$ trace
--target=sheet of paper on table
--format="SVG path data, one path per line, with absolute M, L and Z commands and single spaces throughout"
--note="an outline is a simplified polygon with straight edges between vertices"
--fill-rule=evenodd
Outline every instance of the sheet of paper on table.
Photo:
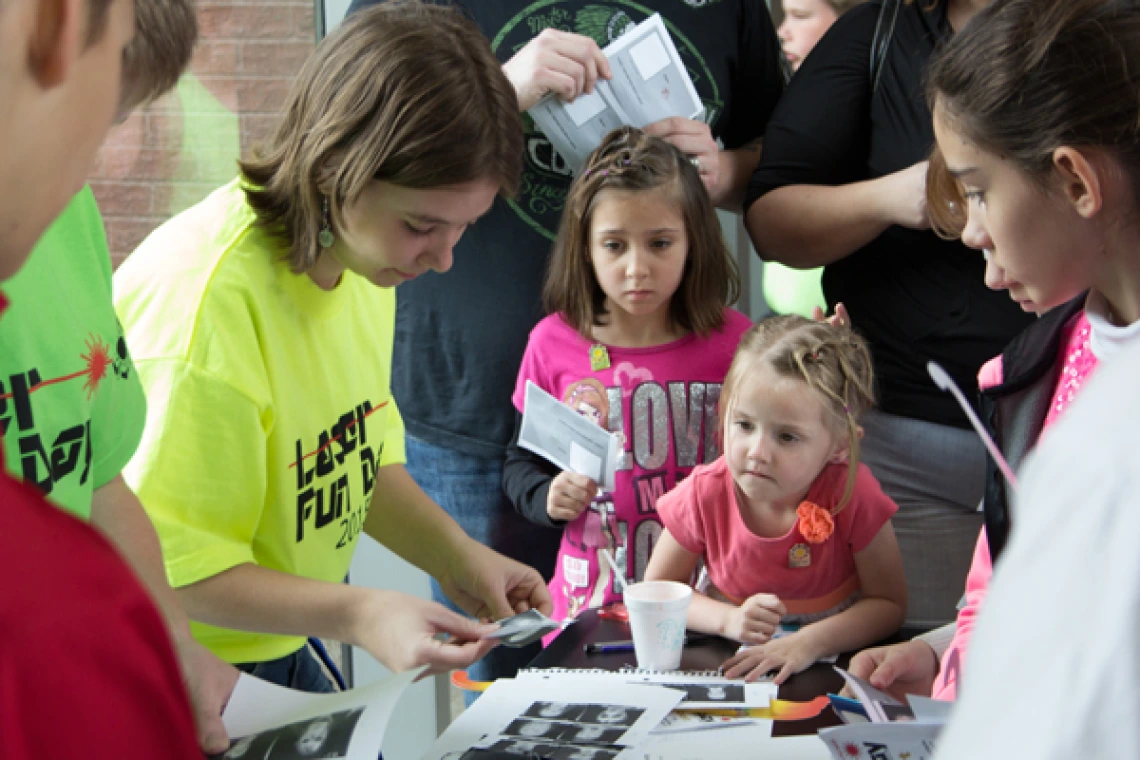
M 834 760 L 877 760 L 885 757 L 912 760 L 933 760 L 936 740 L 942 724 L 908 722 L 866 723 L 848 724 L 820 730 L 819 737 Z
M 705 110 L 674 43 L 660 16 L 654 14 L 626 32 L 603 50 L 611 66 L 613 77 L 609 81 L 598 79 L 593 93 L 579 95 L 571 104 L 551 94 L 527 111 L 572 171 L 576 172 L 584 163 L 588 155 L 610 131 L 624 125 L 643 127 L 667 117 L 678 116 L 698 120 L 704 119 Z
M 950 713 L 951 704 L 927 698 L 910 696 L 906 705 L 862 679 L 836 667 L 849 684 L 869 722 L 853 718 L 855 710 L 836 710 L 846 724 L 821 730 L 818 735 L 836 760 L 871 760 L 882 757 L 904 757 L 908 760 L 932 760 L 937 738 Z
M 499 679 L 443 733 L 425 756 L 424 760 L 456 760 L 465 757 L 471 747 L 517 747 L 521 745 L 559 746 L 569 756 L 576 747 L 597 748 L 591 756 L 606 760 L 634 758 L 630 748 L 644 744 L 652 730 L 680 703 L 682 693 L 668 689 L 612 683 L 603 691 L 584 683 L 524 681 L 513 679 Z
M 311 756 L 335 757 L 347 760 L 374 760 L 379 756 L 386 727 L 398 700 L 408 685 L 414 681 L 422 668 L 397 674 L 369 686 L 333 694 L 311 694 L 278 686 L 243 673 L 240 677 L 223 715 L 223 721 L 232 740 L 230 749 L 214 758 L 253 760 L 268 758 L 300 756 L 292 748 L 303 742 Z
M 779 689 L 770 682 L 757 682 L 747 683 L 739 679 L 728 679 L 711 673 L 678 671 L 672 672 L 655 672 L 636 670 L 611 671 L 596 669 L 556 669 L 524 669 L 518 673 L 517 680 L 526 681 L 569 683 L 583 683 L 601 691 L 619 683 L 665 686 L 685 692 L 682 706 L 686 709 L 718 709 L 767 708 Z
M 684 735 L 669 734 L 651 737 L 650 741 L 640 748 L 639 760 L 723 760 L 727 758 L 770 758 L 774 760 L 830 760 L 832 754 L 815 734 L 790 737 L 771 737 L 771 721 L 759 721 L 753 726 L 729 727 L 715 731 L 701 732 Z
M 528 380 L 526 386 L 523 417 L 519 437 L 519 446 L 533 452 L 565 470 L 590 476 L 603 490 L 612 491 L 615 486 L 615 473 L 620 454 L 621 437 L 609 432 L 564 404 Z

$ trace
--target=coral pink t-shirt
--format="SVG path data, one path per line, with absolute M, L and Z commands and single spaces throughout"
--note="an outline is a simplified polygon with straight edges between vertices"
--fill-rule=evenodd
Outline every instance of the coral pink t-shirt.
M 756 535 L 746 525 L 741 514 L 738 493 L 724 456 L 710 465 L 697 467 L 682 484 L 658 501 L 658 510 L 665 527 L 685 550 L 703 556 L 709 577 L 718 594 L 736 605 L 758 592 L 776 594 L 788 609 L 788 623 L 807 623 L 840 611 L 858 599 L 860 588 L 853 555 L 865 549 L 898 509 L 866 466 L 859 465 L 852 499 L 836 517 L 834 534 L 821 544 L 808 544 L 796 525 L 784 536 L 769 538 Z M 847 478 L 847 465 L 828 464 L 810 487 L 806 498 L 824 508 L 833 509 L 843 496 Z
M 753 324 L 745 315 L 725 308 L 723 328 L 703 338 L 695 333 L 663 345 L 640 348 L 604 347 L 608 366 L 594 370 L 590 357 L 592 345 L 559 315 L 548 316 L 533 329 L 520 368 L 513 403 L 522 413 L 527 379 L 611 432 L 624 435 L 624 451 L 618 465 L 614 493 L 600 495 L 588 509 L 564 528 L 554 576 L 550 583 L 555 619 L 575 616 L 583 609 L 601 606 L 622 599 L 608 564 L 601 561 L 598 549 L 607 548 L 629 578 L 640 580 L 661 529 L 656 510 L 657 501 L 695 466 L 719 457 L 718 406 L 721 387 L 742 334 Z
M 993 570 L 987 536 L 983 528 L 977 542 L 966 584 L 965 603 L 958 613 L 953 641 L 943 656 L 940 671 L 932 687 L 932 696 L 937 699 L 951 701 L 955 699 L 959 676 L 964 663 L 973 628 L 986 594 Z M 1092 374 L 1098 362 L 1090 347 L 1091 327 L 1085 312 L 1081 311 L 1065 326 L 1061 342 L 1065 359 L 1043 427 L 1042 435 L 1065 410 L 1081 386 Z M 984 390 L 1001 384 L 1003 375 L 1001 360 L 999 356 L 986 363 L 979 372 L 979 387 Z

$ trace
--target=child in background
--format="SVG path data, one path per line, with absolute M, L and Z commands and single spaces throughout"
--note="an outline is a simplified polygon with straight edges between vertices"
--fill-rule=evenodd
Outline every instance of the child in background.
M 860 4 L 864 0 L 782 0 L 783 18 L 777 30 L 784 58 L 793 72 L 798 69 L 806 57 L 836 20 L 849 9 Z M 818 310 L 822 311 L 827 308 L 821 285 L 823 268 L 795 269 L 774 261 L 764 261 L 761 281 L 764 299 L 773 312 L 780 314 L 798 314 L 811 317 Z
M 1101 362 L 1113 360 L 1140 332 L 1140 234 L 1135 225 L 1138 210 L 1134 187 L 1140 186 L 1140 131 L 1135 73 L 1140 61 L 1136 30 L 1140 14 L 1134 5 L 1054 0 L 1047 2 L 1011 2 L 983 10 L 931 63 L 928 78 L 937 144 L 928 175 L 928 207 L 935 230 L 984 252 L 987 285 L 1005 291 L 1024 309 L 1043 314 L 980 371 L 983 417 L 1011 465 L 1017 470 L 1031 446 L 1060 418 Z M 973 628 L 989 587 L 993 560 L 1001 551 L 1009 530 L 1008 487 L 991 471 L 985 497 L 986 527 L 980 534 L 966 586 L 966 602 L 946 637 L 924 638 L 864 652 L 852 659 L 851 671 L 900 697 L 909 692 L 954 700 Z
M 724 664 L 725 676 L 753 679 L 778 669 L 777 684 L 822 657 L 860 647 L 894 633 L 904 620 L 907 598 L 901 555 L 889 520 L 898 508 L 859 459 L 859 417 L 873 402 L 871 359 L 865 342 L 848 329 L 791 315 L 762 320 L 743 337 L 726 380 L 720 407 L 726 454 L 710 465 L 697 468 L 685 482 L 658 502 L 664 527 L 645 577 L 688 582 L 703 559 L 711 586 L 693 595 L 687 627 L 751 644 Z M 771 639 L 778 625 L 804 627 L 780 639 Z
M 661 528 L 655 502 L 696 465 L 719 456 L 715 415 L 722 382 L 736 345 L 751 321 L 727 306 L 737 298 L 740 276 L 722 238 L 718 220 L 696 166 L 673 146 L 633 128 L 621 128 L 603 139 L 572 186 L 543 293 L 549 315 L 532 331 L 518 377 L 513 402 L 521 415 L 528 380 L 625 439 L 613 493 L 599 494 L 597 483 L 583 475 L 563 471 L 517 445 L 518 434 L 508 451 L 503 480 L 505 493 L 520 513 L 537 524 L 565 528 L 551 588 L 556 620 L 621 599 L 619 588 L 599 549 L 608 548 L 628 580 L 641 578 Z

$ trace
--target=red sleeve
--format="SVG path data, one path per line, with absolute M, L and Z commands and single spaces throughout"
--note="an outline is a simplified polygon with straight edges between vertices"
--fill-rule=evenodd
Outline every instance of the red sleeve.
M 698 467 L 691 474 L 658 500 L 656 508 L 664 526 L 672 536 L 687 552 L 704 556 L 706 548 L 706 532 L 702 517 L 701 499 L 698 484 L 702 477 L 703 467 Z
M 57 620 L 42 628 L 28 628 L 25 635 L 8 638 L 14 647 L 0 655 L 0 687 L 7 696 L 0 698 L 0 733 L 4 735 L 5 759 L 54 757 L 117 760 L 128 757 L 201 760 L 191 714 L 163 626 L 145 598 L 140 600 L 109 615 L 105 609 L 73 609 L 76 618 L 67 624 Z
M 855 487 L 850 501 L 839 516 L 838 522 L 855 554 L 866 548 L 897 511 L 898 507 L 892 499 L 883 492 L 879 483 L 866 465 L 860 464 L 858 468 Z M 842 478 L 838 480 L 838 492 L 837 499 L 841 497 L 846 481 L 846 467 L 841 466 L 836 468 L 842 472 Z
M 0 589 L 0 751 L 5 760 L 37 760 L 45 758 L 202 760 L 190 708 L 165 627 L 146 592 L 110 545 L 90 527 L 52 507 L 38 494 L 0 474 L 0 501 L 4 506 L 7 532 L 0 539 L 0 570 L 8 580 Z

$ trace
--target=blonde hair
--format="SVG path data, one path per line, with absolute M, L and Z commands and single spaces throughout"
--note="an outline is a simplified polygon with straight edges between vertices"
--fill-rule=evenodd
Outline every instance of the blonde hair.
M 589 337 L 595 325 L 605 324 L 605 295 L 597 279 L 590 255 L 589 228 L 599 193 L 606 189 L 653 191 L 676 197 L 684 223 L 689 248 L 682 279 L 668 306 L 672 323 L 703 336 L 724 325 L 724 308 L 737 300 L 740 289 L 740 273 L 725 243 L 715 209 L 696 168 L 675 146 L 627 125 L 611 132 L 589 156 L 583 169 L 571 187 L 548 268 L 542 298 L 547 312 L 561 314 L 580 334 Z
M 417 2 L 387 2 L 353 14 L 317 46 L 293 84 L 280 127 L 251 160 L 241 162 L 248 202 L 263 227 L 289 248 L 292 268 L 299 273 L 313 267 L 321 251 L 318 242 L 326 197 L 332 224 L 342 227 L 342 208 L 355 202 L 372 179 L 422 190 L 492 178 L 508 196 L 516 191 L 522 167 L 523 133 L 516 94 L 481 32 L 458 9 Z
M 874 380 L 870 352 L 866 342 L 849 328 L 810 320 L 798 315 L 783 315 L 762 320 L 749 329 L 741 339 L 723 385 L 720 400 L 720 420 L 722 431 L 727 431 L 728 417 L 746 377 L 764 362 L 780 376 L 801 380 L 816 392 L 838 429 L 843 431 L 849 448 L 847 481 L 842 499 L 832 511 L 835 515 L 847 505 L 854 490 L 859 462 L 859 421 L 864 413 L 874 405 Z

